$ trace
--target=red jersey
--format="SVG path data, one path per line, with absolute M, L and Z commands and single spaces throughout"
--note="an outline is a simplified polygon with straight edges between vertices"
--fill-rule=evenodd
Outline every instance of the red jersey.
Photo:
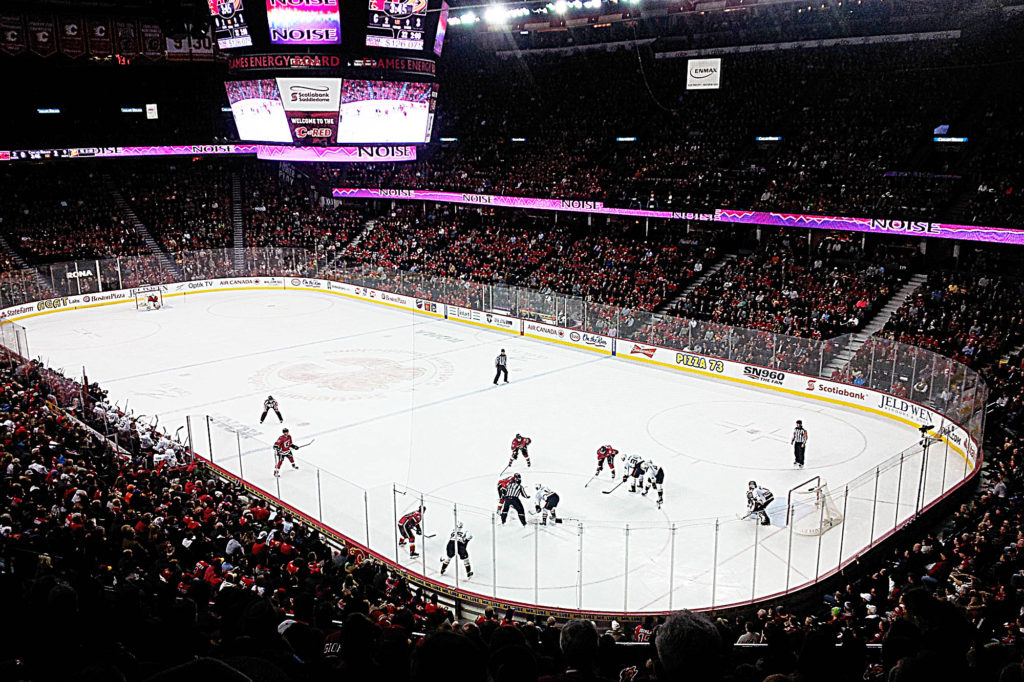
M 618 451 L 609 445 L 604 445 L 599 448 L 597 452 L 597 457 L 599 461 L 603 460 L 609 457 L 613 457 L 618 454 Z
M 293 446 L 292 438 L 290 434 L 283 434 L 276 441 L 274 446 L 275 450 L 284 453 L 289 453 Z
M 410 523 L 418 527 L 421 523 L 422 515 L 418 510 L 407 514 L 400 518 L 399 523 L 400 526 L 404 526 L 410 524 Z
M 509 485 L 513 482 L 515 476 L 510 476 L 500 480 L 499 479 L 498 486 L 499 491 L 504 491 L 508 489 Z
M 635 642 L 646 642 L 650 641 L 650 637 L 653 631 L 647 629 L 642 626 L 644 625 L 639 625 L 635 627 L 634 638 Z
M 511 450 L 514 451 L 527 446 L 532 442 L 532 439 L 525 437 L 517 437 L 512 441 Z

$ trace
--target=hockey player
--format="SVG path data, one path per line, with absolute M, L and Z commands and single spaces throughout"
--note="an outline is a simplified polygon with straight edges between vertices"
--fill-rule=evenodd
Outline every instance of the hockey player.
M 422 515 L 425 510 L 425 504 L 416 510 L 406 514 L 399 519 L 398 524 L 398 528 L 400 535 L 399 546 L 403 546 L 408 542 L 410 550 L 410 558 L 415 558 L 419 556 L 416 550 L 416 534 L 422 535 Z
M 629 479 L 630 483 L 630 492 L 636 493 L 638 484 L 642 489 L 643 479 L 643 459 L 637 454 L 627 455 L 624 461 L 623 476 Z
M 597 467 L 595 476 L 599 476 L 603 469 L 605 461 L 607 460 L 612 480 L 615 480 L 615 473 L 614 458 L 619 452 L 609 445 L 602 445 L 597 451 Z
M 755 513 L 760 520 L 762 525 L 770 525 L 770 520 L 766 511 L 766 507 L 774 500 L 774 496 L 772 492 L 766 488 L 757 486 L 756 481 L 749 481 L 748 485 L 747 498 L 748 510 L 747 517 Z
M 511 445 L 511 454 L 509 462 L 509 467 L 516 460 L 519 454 L 522 454 L 529 468 L 531 466 L 527 447 L 533 441 L 530 438 L 521 436 L 521 434 L 517 433 Z
M 643 465 L 645 476 L 644 490 L 642 494 L 645 497 L 652 488 L 658 491 L 658 495 L 657 505 L 660 510 L 663 503 L 663 491 L 664 469 L 651 460 L 647 460 Z
M 284 428 L 281 435 L 274 444 L 274 449 L 276 460 L 274 472 L 275 477 L 279 476 L 279 470 L 285 458 L 289 460 L 293 469 L 298 469 L 290 450 L 296 450 L 300 447 L 294 444 L 287 428 Z
M 453 557 L 458 553 L 459 558 L 463 561 L 466 572 L 467 579 L 473 577 L 473 573 L 469 559 L 467 546 L 473 535 L 463 530 L 463 523 L 459 522 L 450 535 L 446 548 L 446 557 L 441 558 L 442 565 L 439 573 L 443 575 Z
M 499 514 L 501 513 L 505 495 L 508 488 L 514 480 L 514 475 L 511 475 L 506 478 L 499 480 L 497 487 L 498 499 L 497 510 Z
M 147 296 L 147 306 L 149 309 L 158 310 L 160 307 L 159 297 L 154 294 Z
M 529 499 L 523 488 L 521 481 L 521 477 L 519 473 L 514 473 L 513 479 L 505 489 L 501 511 L 501 521 L 504 526 L 510 508 L 515 508 L 519 516 L 522 525 L 526 527 L 526 516 L 524 507 L 520 498 L 524 498 Z
M 558 494 L 540 484 L 536 484 L 535 508 L 536 512 L 542 514 L 540 525 L 546 525 L 550 515 L 552 523 L 561 523 L 561 520 L 556 517 L 556 508 L 560 500 Z
M 279 409 L 278 402 L 269 394 L 267 398 L 264 402 L 262 416 L 261 414 L 260 423 L 263 423 L 269 411 L 273 410 L 276 415 L 279 419 L 279 422 L 283 423 L 283 418 Z

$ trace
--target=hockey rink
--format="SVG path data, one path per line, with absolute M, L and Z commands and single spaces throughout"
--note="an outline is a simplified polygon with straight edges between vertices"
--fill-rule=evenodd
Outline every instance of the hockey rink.
M 110 392 L 110 399 L 140 415 L 160 415 L 159 425 L 174 433 L 191 415 L 193 446 L 219 465 L 411 570 L 479 594 L 546 606 L 611 611 L 649 611 L 739 603 L 804 585 L 870 545 L 970 473 L 964 457 L 940 443 L 922 458 L 916 430 L 894 420 L 764 389 L 750 388 L 318 292 L 266 290 L 169 297 L 163 310 L 140 312 L 127 304 L 25 319 L 33 356 L 74 376 L 83 369 Z M 520 458 L 509 471 L 521 473 L 528 494 L 540 482 L 559 493 L 561 524 L 542 526 L 529 514 L 525 528 L 513 511 L 504 525 L 496 518 L 496 484 L 516 433 L 532 438 L 530 467 Z M 826 480 L 846 522 L 819 537 L 796 535 L 786 526 L 785 493 L 814 475 Z M 654 460 L 665 469 L 664 507 L 613 482 L 607 469 L 595 481 L 596 449 L 604 444 Z M 272 412 L 261 426 L 259 416 L 268 393 L 279 402 L 286 425 L 299 445 L 316 440 L 297 453 L 298 471 L 287 466 L 275 480 L 271 445 L 283 427 Z M 474 574 L 468 582 L 457 558 L 440 577 L 440 559 L 456 519 L 475 537 L 468 547 Z M 422 498 L 426 505 L 419 559 L 396 545 L 395 518 L 416 508 Z M 775 492 L 771 527 L 739 519 L 750 479 Z M 797 418 L 809 431 L 806 469 L 794 469 L 790 434 Z M 507 352 L 510 384 L 493 386 L 494 358 L 503 347 Z

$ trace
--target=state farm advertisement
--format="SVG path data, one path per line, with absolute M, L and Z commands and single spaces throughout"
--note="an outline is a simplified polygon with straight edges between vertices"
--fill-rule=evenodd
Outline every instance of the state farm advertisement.
M 333 144 L 337 141 L 340 106 L 341 78 L 296 78 L 278 77 L 277 81 L 293 140 L 300 145 L 316 145 Z

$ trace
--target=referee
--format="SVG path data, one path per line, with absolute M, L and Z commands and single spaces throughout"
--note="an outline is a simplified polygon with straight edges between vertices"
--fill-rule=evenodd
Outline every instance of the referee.
M 510 509 L 515 509 L 523 526 L 527 526 L 525 511 L 524 507 L 520 498 L 530 499 L 523 489 L 520 473 L 515 473 L 512 481 L 505 490 L 500 514 L 502 525 L 506 523 L 507 517 Z
M 802 469 L 804 467 L 805 455 L 805 449 L 808 437 L 808 432 L 804 428 L 801 420 L 797 420 L 791 441 L 794 447 L 794 464 Z
M 497 386 L 499 377 L 504 376 L 504 383 L 508 383 L 507 357 L 504 349 L 501 349 L 500 354 L 496 357 L 495 362 L 496 372 L 493 383 Z

